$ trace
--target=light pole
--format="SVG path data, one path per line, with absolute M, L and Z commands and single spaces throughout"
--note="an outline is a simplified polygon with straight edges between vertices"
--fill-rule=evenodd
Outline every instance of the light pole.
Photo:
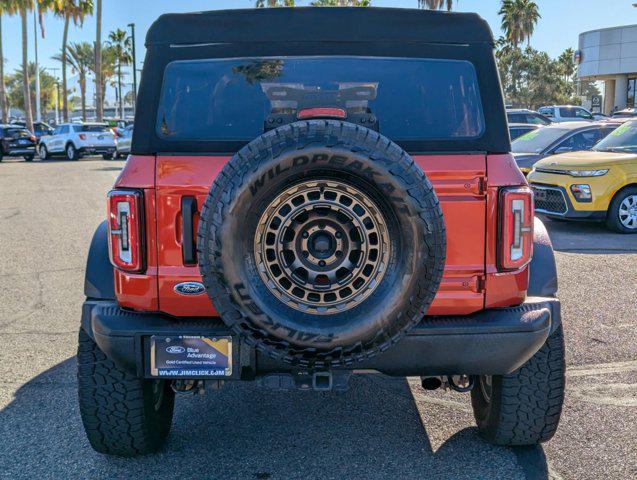
M 56 125 L 60 123 L 59 112 L 60 87 L 58 78 L 57 73 L 60 69 L 55 67 L 45 67 L 45 70 L 49 70 L 53 72 L 56 84 L 56 88 L 55 111 L 55 117 Z
M 133 72 L 133 107 L 135 110 L 136 106 L 137 82 L 136 56 L 135 35 L 135 23 L 127 24 L 131 29 L 132 48 Z

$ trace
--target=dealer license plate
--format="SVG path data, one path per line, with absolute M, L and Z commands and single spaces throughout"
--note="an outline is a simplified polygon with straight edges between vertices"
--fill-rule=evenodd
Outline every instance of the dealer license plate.
M 150 353 L 151 375 L 157 377 L 180 377 L 185 378 L 212 377 L 227 377 L 232 375 L 232 337 L 177 336 L 153 336 L 150 340 L 151 346 Z

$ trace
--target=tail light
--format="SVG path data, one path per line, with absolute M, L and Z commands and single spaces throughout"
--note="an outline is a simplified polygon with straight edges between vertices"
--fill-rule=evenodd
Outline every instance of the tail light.
M 531 261 L 533 250 L 534 217 L 533 192 L 527 187 L 517 187 L 515 188 L 505 188 L 500 191 L 500 226 L 499 267 L 504 270 L 511 270 L 520 269 Z
M 82 140 L 86 140 L 87 136 L 86 134 L 79 134 L 79 138 Z
M 142 211 L 143 199 L 140 191 L 114 190 L 108 193 L 108 216 L 109 238 L 109 249 L 111 262 L 116 268 L 132 272 L 137 272 L 143 270 L 143 220 Z

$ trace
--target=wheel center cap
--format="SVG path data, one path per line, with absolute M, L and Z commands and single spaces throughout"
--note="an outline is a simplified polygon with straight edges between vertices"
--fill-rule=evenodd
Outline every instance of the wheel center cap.
M 310 237 L 309 242 L 309 247 L 311 252 L 315 257 L 320 258 L 327 258 L 334 254 L 334 250 L 335 242 L 333 237 L 329 234 L 322 232 L 320 232 L 315 234 Z

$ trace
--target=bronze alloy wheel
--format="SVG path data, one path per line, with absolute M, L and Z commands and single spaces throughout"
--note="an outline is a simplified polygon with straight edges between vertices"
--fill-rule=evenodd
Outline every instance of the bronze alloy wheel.
M 379 209 L 371 199 L 357 188 L 342 182 L 333 180 L 319 180 L 298 184 L 287 189 L 276 197 L 268 206 L 261 217 L 255 233 L 255 259 L 260 276 L 270 292 L 287 305 L 302 312 L 320 315 L 346 311 L 358 305 L 374 291 L 381 281 L 386 270 L 390 253 L 389 235 L 386 223 Z

